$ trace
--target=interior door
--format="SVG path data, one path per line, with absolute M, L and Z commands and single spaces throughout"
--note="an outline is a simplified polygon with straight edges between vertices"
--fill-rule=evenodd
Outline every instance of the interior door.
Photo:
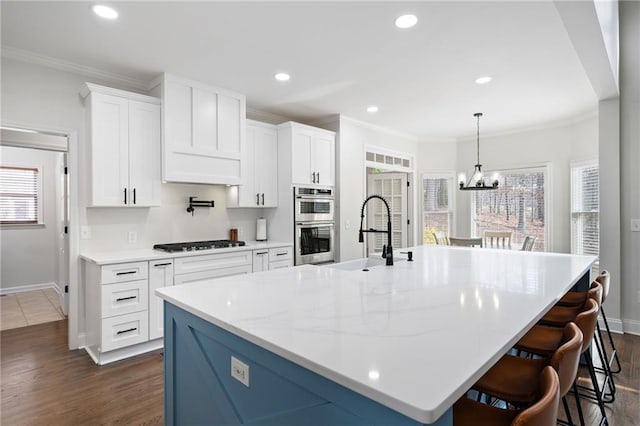
M 367 190 L 367 195 L 381 195 L 389 205 L 391 212 L 392 242 L 394 250 L 407 246 L 407 213 L 408 209 L 407 200 L 407 173 L 368 173 Z M 368 203 L 366 217 L 367 223 L 366 227 L 381 230 L 387 230 L 387 214 L 385 205 L 382 201 L 374 199 Z M 387 233 L 367 233 L 367 256 L 381 252 L 383 245 L 387 244 Z

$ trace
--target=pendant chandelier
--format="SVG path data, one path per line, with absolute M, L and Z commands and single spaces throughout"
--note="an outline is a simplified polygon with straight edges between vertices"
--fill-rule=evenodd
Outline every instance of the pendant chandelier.
M 474 167 L 474 171 L 468 181 L 464 173 L 459 175 L 459 190 L 490 190 L 498 188 L 498 178 L 497 174 L 494 174 L 491 185 L 486 185 L 484 176 L 481 170 L 482 165 L 480 164 L 479 155 L 479 119 L 484 115 L 479 112 L 473 115 L 477 118 L 477 161 Z

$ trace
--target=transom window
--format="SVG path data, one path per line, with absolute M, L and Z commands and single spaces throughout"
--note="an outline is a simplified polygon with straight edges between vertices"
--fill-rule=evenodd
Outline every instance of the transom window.
M 37 224 L 41 222 L 42 203 L 41 198 L 40 170 L 36 167 L 26 167 L 0 166 L 0 224 Z

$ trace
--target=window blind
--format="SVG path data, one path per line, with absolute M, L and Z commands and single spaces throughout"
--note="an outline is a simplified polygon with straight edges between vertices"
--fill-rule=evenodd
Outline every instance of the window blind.
M 449 177 L 423 177 L 423 242 L 426 244 L 436 244 L 432 233 L 437 232 L 443 232 L 450 235 L 453 211 L 450 201 L 452 199 L 451 194 L 453 178 Z
M 595 162 L 571 165 L 571 185 L 572 253 L 584 255 L 599 255 L 599 165 Z
M 38 195 L 38 169 L 18 167 L 0 166 L 0 223 L 7 224 L 33 224 L 38 223 L 38 206 L 39 202 Z

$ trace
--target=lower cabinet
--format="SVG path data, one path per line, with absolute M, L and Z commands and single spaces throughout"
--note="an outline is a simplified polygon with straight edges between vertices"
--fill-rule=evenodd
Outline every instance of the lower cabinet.
M 164 310 L 163 299 L 154 294 L 156 289 L 173 286 L 174 282 L 174 274 L 173 259 L 162 259 L 164 260 L 149 261 L 149 339 L 151 340 L 163 337 L 164 315 Z
M 289 267 L 293 266 L 293 247 L 282 247 L 280 248 L 276 248 L 257 250 L 253 250 L 253 272 L 257 272 Z
M 149 271 L 148 262 L 144 261 L 100 266 L 89 262 L 84 262 L 85 286 L 85 305 L 87 322 L 85 344 L 85 349 L 97 364 L 104 364 L 161 347 L 163 342 L 159 339 L 154 342 L 149 342 Z
M 205 255 L 194 255 L 182 257 L 104 265 L 100 265 L 87 261 L 83 262 L 85 280 L 85 304 L 87 324 L 85 349 L 97 364 L 105 364 L 163 347 L 164 306 L 163 299 L 155 295 L 155 290 L 169 286 L 205 281 L 209 279 L 293 266 L 293 247 L 283 247 L 257 250 L 247 250 Z

